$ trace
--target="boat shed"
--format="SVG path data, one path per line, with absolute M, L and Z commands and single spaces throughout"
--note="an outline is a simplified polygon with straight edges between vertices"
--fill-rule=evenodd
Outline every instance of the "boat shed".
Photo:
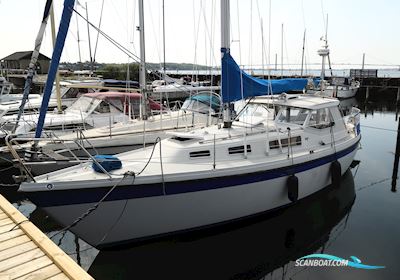
M 3 68 L 11 70 L 26 70 L 28 69 L 32 54 L 32 51 L 23 51 L 21 52 L 16 52 L 8 56 L 1 59 L 2 67 Z M 38 74 L 47 74 L 49 69 L 50 62 L 50 58 L 40 53 L 38 58 L 36 70 Z

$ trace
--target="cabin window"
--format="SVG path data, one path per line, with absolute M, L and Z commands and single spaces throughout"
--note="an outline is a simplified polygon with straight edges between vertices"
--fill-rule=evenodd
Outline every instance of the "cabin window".
M 332 120 L 332 118 L 328 108 L 324 108 L 320 109 L 311 111 L 311 115 L 309 121 L 308 126 L 313 128 L 320 129 L 328 128 L 334 125 L 334 123 Z
M 123 112 L 124 108 L 122 101 L 119 99 L 110 99 L 112 100 L 108 100 L 108 102 L 110 105 L 110 111 L 113 112 Z
M 290 140 L 290 145 L 293 146 L 301 145 L 301 137 L 299 136 L 295 136 L 297 137 L 291 137 Z M 269 142 L 270 149 L 278 149 L 279 147 L 279 141 L 277 140 L 273 140 Z M 281 142 L 282 148 L 287 147 L 288 147 L 289 139 L 290 138 L 284 138 L 280 140 L 282 141 Z
M 175 140 L 181 142 L 192 140 L 194 139 L 190 138 L 184 137 L 175 136 L 170 138 L 172 139 L 170 140 Z
M 27 113 L 37 113 L 38 111 L 38 109 L 34 108 L 24 108 L 24 111 L 22 112 Z M 10 110 L 6 112 L 5 115 L 6 116 L 8 116 L 18 114 L 18 110 Z
M 75 88 L 70 88 L 64 95 L 63 97 L 64 99 L 69 98 L 77 98 L 77 97 L 79 93 L 79 89 Z
M 303 125 L 310 111 L 310 110 L 302 108 L 288 107 L 282 109 L 281 110 L 276 120 L 279 122 L 291 123 L 301 125 Z
M 11 122 L 9 123 L 5 123 L 1 125 L 0 126 L 0 130 L 8 131 L 11 132 L 14 128 L 16 124 L 17 123 Z
M 190 152 L 190 157 L 193 158 L 202 157 L 206 157 L 210 156 L 210 151 L 208 150 L 202 150 L 204 151 L 200 151 Z
M 232 147 L 228 148 L 229 154 L 243 154 L 244 152 L 244 145 L 240 146 Z M 249 145 L 247 145 L 247 151 L 248 153 L 251 152 L 251 146 Z
M 67 124 L 61 125 L 63 124 L 53 125 L 49 125 L 44 127 L 44 130 L 47 131 L 62 131 L 60 130 L 69 131 L 74 131 L 78 129 L 84 130 L 82 129 L 90 129 L 94 127 L 86 123 L 85 124 L 79 123 L 74 123 L 72 124 Z M 31 129 L 30 132 L 34 132 L 36 129 L 36 127 L 35 127 Z
M 110 106 L 107 102 L 103 101 L 95 108 L 94 112 L 97 113 L 110 113 Z

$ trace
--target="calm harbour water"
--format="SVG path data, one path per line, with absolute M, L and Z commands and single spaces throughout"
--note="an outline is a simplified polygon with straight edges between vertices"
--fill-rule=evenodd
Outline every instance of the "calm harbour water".
M 395 109 L 392 101 L 359 105 L 363 111 L 361 148 L 355 158 L 361 162 L 343 176 L 340 188 L 327 187 L 322 191 L 288 208 L 254 219 L 216 229 L 172 237 L 124 249 L 99 252 L 69 232 L 53 236 L 53 241 L 57 244 L 87 270 L 96 279 L 400 279 L 400 268 L 398 261 L 400 254 L 400 193 L 391 191 L 391 187 L 397 126 Z M 352 256 L 358 257 L 363 264 L 386 266 L 377 270 L 365 270 L 348 267 L 295 267 L 295 259 L 313 253 L 325 253 L 348 259 Z M 61 228 L 41 211 L 21 196 L 11 192 L 3 194 L 41 229 L 50 236 Z M 357 105 L 357 101 L 353 99 L 342 102 L 344 106 Z

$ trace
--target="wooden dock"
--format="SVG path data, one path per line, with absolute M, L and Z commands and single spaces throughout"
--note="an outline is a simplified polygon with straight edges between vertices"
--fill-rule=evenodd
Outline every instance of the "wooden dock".
M 23 279 L 47 279 L 51 280 L 72 279 L 81 280 L 93 278 L 86 272 L 32 223 L 0 194 L 0 280 Z

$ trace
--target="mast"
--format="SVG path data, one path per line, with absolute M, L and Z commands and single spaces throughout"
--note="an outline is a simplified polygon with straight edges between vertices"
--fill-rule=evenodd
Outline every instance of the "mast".
M 165 48 L 166 50 L 165 41 L 165 5 L 164 0 L 162 2 L 162 10 L 163 28 L 163 77 L 165 85 L 167 84 L 166 73 L 166 55 Z M 161 121 L 160 124 L 160 128 L 163 129 L 163 94 L 161 91 L 160 94 L 161 112 L 160 117 Z
M 230 4 L 229 0 L 221 0 L 221 54 L 223 59 L 225 54 L 230 54 Z M 232 124 L 231 112 L 230 103 L 224 103 L 224 109 L 223 116 L 224 128 L 231 128 Z M 228 85 L 224 84 L 224 83 L 222 78 L 221 91 L 228 91 Z M 226 76 L 223 72 L 221 76 Z M 222 66 L 222 72 L 224 69 Z
M 268 60 L 267 65 L 268 63 L 269 70 L 268 74 L 270 75 L 271 63 L 271 0 L 269 0 L 269 10 L 268 27 L 268 58 L 267 58 Z
M 59 72 L 57 69 L 56 78 L 56 91 L 57 105 L 57 109 L 58 113 L 61 113 L 63 111 L 61 99 L 60 84 L 60 77 Z M 55 33 L 55 24 L 53 3 L 51 6 L 50 13 L 51 25 L 51 29 L 53 48 L 55 47 L 56 36 Z
M 324 44 L 321 49 L 318 50 L 318 54 L 322 57 L 321 77 L 321 80 L 324 80 L 325 78 L 325 59 L 327 56 L 329 60 L 329 52 L 327 40 L 327 32 L 328 24 L 326 24 L 325 37 L 323 38 Z M 322 82 L 321 86 L 323 84 Z
M 50 8 L 52 4 L 52 0 L 47 0 L 46 3 L 44 12 L 41 25 L 39 31 L 35 40 L 35 46 L 32 54 L 24 87 L 23 97 L 22 98 L 16 122 L 12 132 L 15 133 L 15 131 L 18 126 L 19 121 L 21 117 L 27 100 L 30 92 L 31 84 L 32 86 L 33 77 L 35 73 L 36 65 L 39 55 L 39 53 L 43 39 L 44 34 L 47 24 L 50 11 Z
M 90 60 L 91 76 L 93 73 L 93 61 L 91 47 L 91 42 L 90 33 L 89 24 L 88 11 L 87 2 L 85 2 L 86 14 L 87 29 L 88 35 L 88 42 L 89 50 Z
M 163 27 L 163 73 L 164 81 L 166 84 L 166 61 L 165 44 L 165 11 L 164 0 L 162 2 L 162 9 Z
M 80 43 L 79 28 L 78 16 L 76 13 L 76 17 L 77 31 L 77 37 L 78 49 L 79 59 L 79 63 L 81 63 L 82 62 L 81 57 Z
M 147 103 L 146 80 L 146 76 L 145 53 L 145 42 L 144 19 L 144 9 L 143 0 L 139 0 L 139 27 L 137 28 L 140 33 L 140 67 L 139 80 L 142 96 L 141 101 L 142 99 L 141 106 L 141 118 L 145 120 L 147 119 L 147 112 L 146 107 Z
M 300 76 L 302 77 L 303 75 L 303 68 L 304 62 L 305 46 L 305 41 L 306 33 L 306 29 L 304 30 L 303 41 L 302 52 L 301 67 L 301 72 Z
M 284 37 L 284 25 L 282 22 L 281 29 L 281 77 L 283 77 L 283 53 Z
M 35 138 L 40 138 L 41 136 L 45 118 L 52 89 L 61 56 L 70 23 L 71 18 L 75 0 L 64 0 L 64 6 L 55 45 L 52 56 L 51 62 L 47 79 L 45 86 L 40 113 L 35 134 Z
M 263 21 L 261 18 L 261 31 L 262 47 L 262 75 L 264 79 L 264 48 L 265 50 L 264 41 L 264 36 L 263 25 Z

